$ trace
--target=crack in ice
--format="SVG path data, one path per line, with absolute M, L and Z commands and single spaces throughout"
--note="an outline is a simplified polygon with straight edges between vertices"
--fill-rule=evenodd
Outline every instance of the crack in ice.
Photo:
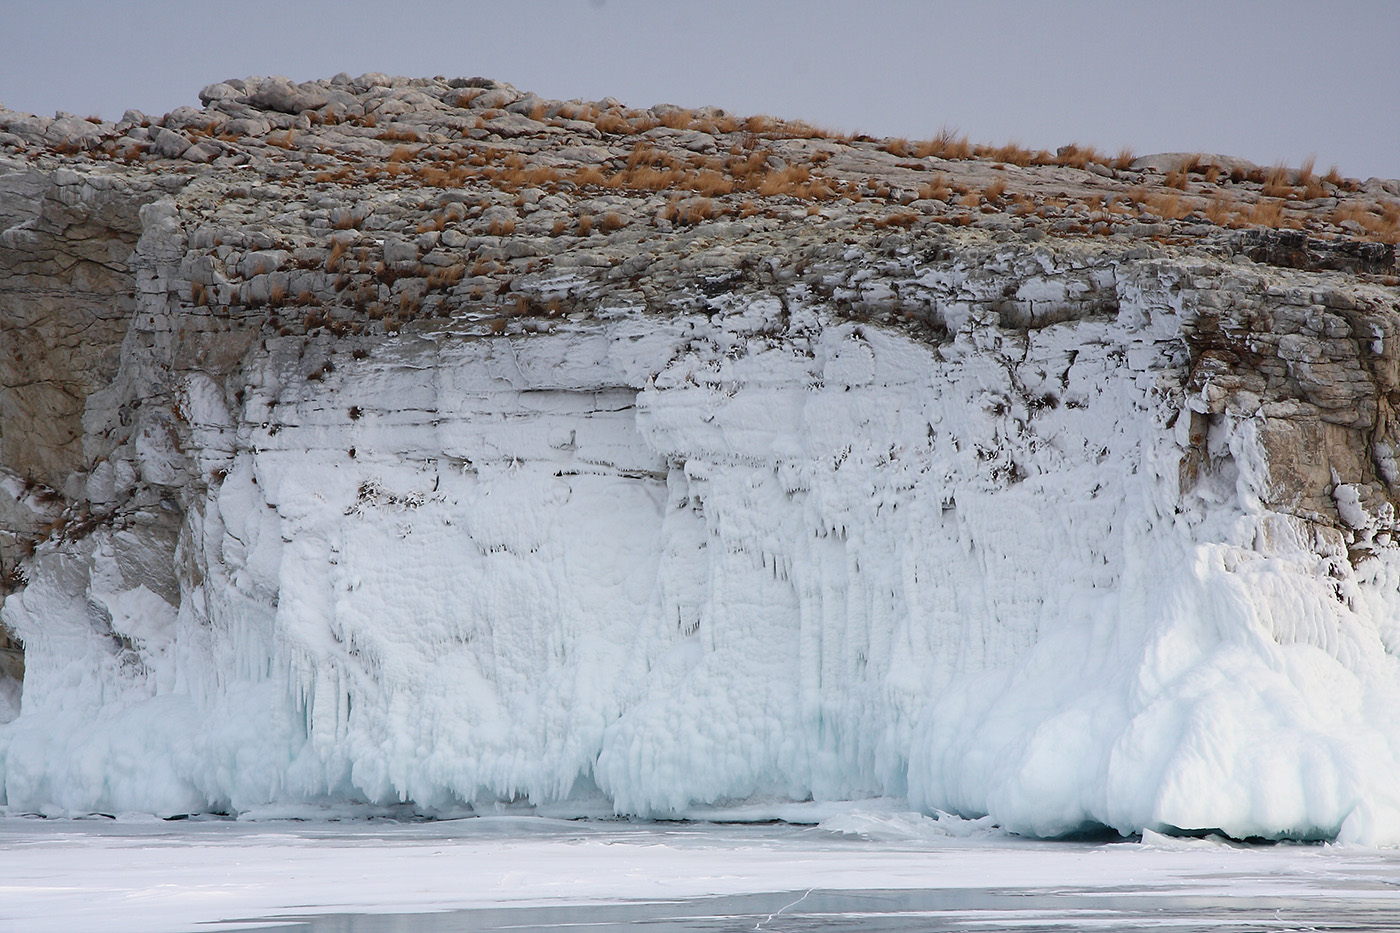
M 766 918 L 755 925 L 754 930 L 758 931 L 762 929 L 764 925 L 772 921 L 773 919 L 787 910 L 799 904 L 809 896 L 814 889 L 809 888 L 800 898 L 786 905 L 775 912 L 768 915 Z

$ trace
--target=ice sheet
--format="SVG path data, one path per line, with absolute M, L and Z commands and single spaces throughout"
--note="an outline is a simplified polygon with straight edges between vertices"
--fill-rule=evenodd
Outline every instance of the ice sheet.
M 1400 910 L 1400 861 L 1395 854 L 1327 846 L 1233 847 L 1217 845 L 1166 848 L 1156 843 L 1103 845 L 1033 842 L 975 830 L 969 834 L 874 842 L 813 827 L 561 822 L 532 818 L 500 817 L 438 823 L 132 823 L 0 820 L 0 928 L 37 933 L 144 931 L 148 933 L 180 933 L 224 921 L 334 913 L 403 913 L 497 906 L 591 904 L 789 891 L 794 899 L 806 890 L 927 890 L 972 893 L 989 889 L 1021 894 L 1093 892 L 1112 899 L 1146 894 L 1213 896 L 1223 905 L 1249 898 L 1352 898 L 1369 904 L 1387 898 Z

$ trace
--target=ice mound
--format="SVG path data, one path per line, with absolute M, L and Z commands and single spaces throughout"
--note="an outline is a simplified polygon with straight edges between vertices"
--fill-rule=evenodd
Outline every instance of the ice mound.
M 870 841 L 921 841 L 995 835 L 999 830 L 991 816 L 970 820 L 937 810 L 930 816 L 917 812 L 888 812 L 853 810 L 826 819 L 819 824 L 819 828 L 834 833 L 857 836 Z

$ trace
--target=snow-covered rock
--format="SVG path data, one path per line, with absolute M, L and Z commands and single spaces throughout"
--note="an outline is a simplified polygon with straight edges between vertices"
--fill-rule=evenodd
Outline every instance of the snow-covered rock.
M 47 381 L 31 389 L 23 362 L 0 361 L 7 409 L 0 458 L 8 594 L 0 620 L 23 646 L 23 697 L 0 696 L 0 798 L 10 811 L 179 813 L 319 801 L 408 802 L 429 813 L 512 800 L 661 817 L 753 802 L 898 798 L 925 813 L 986 818 L 1014 832 L 1053 836 L 1091 827 L 1400 843 L 1400 554 L 1392 541 L 1398 314 L 1389 291 L 1333 271 L 1268 269 L 1222 256 L 931 228 L 906 234 L 802 214 L 574 238 L 489 234 L 511 201 L 456 209 L 442 237 L 386 189 L 358 230 L 328 234 L 330 202 L 241 185 L 257 209 L 228 207 L 231 178 L 217 172 L 181 182 L 75 173 L 66 185 L 29 168 L 0 216 L 13 216 L 0 309 L 21 353 L 39 353 Z M 402 269 L 372 300 L 437 300 L 436 287 L 481 289 L 512 269 L 513 312 L 449 290 L 438 315 L 358 326 L 371 261 Z M 319 87 L 273 83 L 257 91 L 273 118 Z M 390 102 L 417 101 L 417 89 L 371 83 Z M 245 92 L 240 81 L 205 89 L 214 106 Z

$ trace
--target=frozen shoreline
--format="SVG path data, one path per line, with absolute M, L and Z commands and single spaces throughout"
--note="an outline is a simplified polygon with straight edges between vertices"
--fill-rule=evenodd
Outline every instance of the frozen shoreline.
M 1400 852 L 1322 845 L 1239 846 L 1208 839 L 1170 839 L 1149 834 L 1145 842 L 1089 843 L 1031 841 L 974 825 L 965 836 L 943 835 L 906 814 L 902 826 L 893 811 L 848 811 L 844 832 L 833 831 L 836 817 L 819 826 L 577 821 L 511 816 L 419 823 L 374 820 L 330 821 L 208 822 L 0 819 L 0 928 L 30 931 L 179 931 L 244 927 L 257 918 L 395 914 L 476 909 L 674 902 L 790 891 L 887 892 L 987 892 L 1128 898 L 1155 897 L 1287 899 L 1290 904 L 1341 898 L 1363 910 L 1390 903 L 1400 912 Z

